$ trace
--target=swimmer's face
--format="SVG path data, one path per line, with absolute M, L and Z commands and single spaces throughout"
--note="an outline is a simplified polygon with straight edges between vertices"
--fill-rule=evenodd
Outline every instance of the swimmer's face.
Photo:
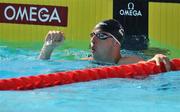
M 98 61 L 105 61 L 110 58 L 111 55 L 113 51 L 114 47 L 114 40 L 109 33 L 101 31 L 102 30 L 93 30 L 91 34 L 91 40 L 90 38 L 91 46 L 91 50 L 93 58 Z

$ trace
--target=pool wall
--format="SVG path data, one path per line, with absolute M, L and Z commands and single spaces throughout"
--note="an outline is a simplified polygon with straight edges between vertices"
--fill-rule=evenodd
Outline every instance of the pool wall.
M 1 43 L 11 45 L 20 46 L 24 46 L 30 45 L 27 47 L 33 47 L 33 44 L 40 43 L 41 46 L 46 34 L 49 30 L 60 30 L 64 32 L 66 37 L 66 41 L 70 41 L 72 47 L 88 48 L 89 34 L 94 25 L 98 22 L 105 19 L 113 18 L 113 0 L 55 0 L 51 1 L 43 0 L 0 0 L 1 5 L 4 3 L 18 4 L 35 5 L 41 6 L 41 8 L 44 6 L 58 6 L 67 8 L 67 17 L 65 21 L 67 21 L 66 25 L 61 25 L 57 26 L 41 24 L 32 23 L 15 23 L 17 22 L 11 23 L 3 22 L 1 17 L 0 22 L 0 37 Z M 148 4 L 148 28 L 147 26 L 148 31 L 147 33 L 150 40 L 150 46 L 155 47 L 167 48 L 171 50 L 174 57 L 179 57 L 180 55 L 180 20 L 179 22 L 180 14 L 180 3 L 175 0 L 168 2 L 168 0 L 163 0 L 167 2 L 164 2 L 161 0 L 161 2 L 154 2 L 154 0 L 147 1 Z M 17 44 L 19 43 L 29 43 L 27 44 Z M 1 7 L 1 13 L 4 13 Z M 59 16 L 64 16 L 63 14 Z M 132 0 L 128 2 L 132 2 Z

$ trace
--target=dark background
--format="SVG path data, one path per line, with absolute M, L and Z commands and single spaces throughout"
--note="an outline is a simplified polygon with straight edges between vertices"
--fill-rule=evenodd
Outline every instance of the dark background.
M 130 50 L 143 50 L 148 48 L 148 44 L 149 40 L 148 35 L 148 1 L 146 0 L 114 0 L 113 3 L 113 18 L 117 20 L 121 23 L 125 30 L 125 36 L 124 41 L 122 44 L 122 48 Z M 130 16 L 120 15 L 119 12 L 122 9 L 128 10 L 128 3 L 130 2 L 134 3 L 134 10 L 140 10 L 142 15 L 143 16 Z

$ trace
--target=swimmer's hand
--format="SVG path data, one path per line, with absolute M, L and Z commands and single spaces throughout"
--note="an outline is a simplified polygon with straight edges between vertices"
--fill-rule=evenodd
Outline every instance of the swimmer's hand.
M 56 48 L 54 47 L 58 47 L 62 42 L 63 44 L 63 42 L 65 38 L 64 37 L 64 33 L 59 31 L 49 31 L 46 37 L 45 36 L 45 41 L 44 46 L 50 46 Z
M 165 66 L 166 70 L 166 71 L 170 71 L 171 70 L 170 61 L 168 57 L 162 54 L 157 54 L 151 59 L 147 61 L 155 61 L 157 66 L 160 66 L 160 63 L 163 62 Z
M 41 50 L 38 58 L 41 59 L 45 59 L 43 60 L 50 59 L 52 53 L 54 49 L 60 45 L 61 44 L 62 44 L 65 39 L 64 36 L 63 32 L 57 31 L 49 31 L 45 38 L 45 41 L 43 46 Z

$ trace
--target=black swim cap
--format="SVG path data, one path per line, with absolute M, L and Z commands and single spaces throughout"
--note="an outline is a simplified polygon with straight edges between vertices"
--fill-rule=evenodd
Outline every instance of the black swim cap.
M 112 34 L 121 44 L 124 36 L 124 28 L 122 26 L 117 20 L 113 19 L 108 19 L 110 20 L 105 20 L 97 24 L 94 29 L 99 29 L 99 30 L 107 32 L 111 34 Z

